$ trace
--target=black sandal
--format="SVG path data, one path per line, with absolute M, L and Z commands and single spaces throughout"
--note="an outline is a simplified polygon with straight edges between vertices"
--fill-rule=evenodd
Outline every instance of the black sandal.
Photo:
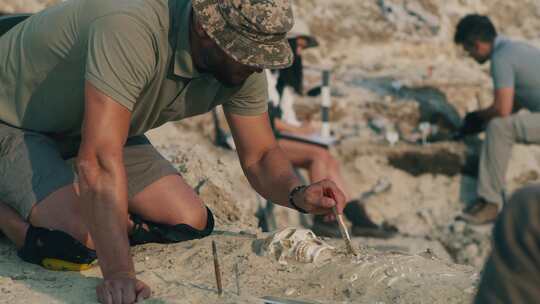
M 354 200 L 348 203 L 344 210 L 344 213 L 348 220 L 353 224 L 351 229 L 351 233 L 353 236 L 366 237 L 380 238 L 385 239 L 391 238 L 399 233 L 398 229 L 394 226 L 384 222 L 380 225 L 378 225 L 371 220 L 368 215 L 365 209 L 363 204 L 359 201 Z
M 80 271 L 89 269 L 97 258 L 96 251 L 88 248 L 67 233 L 57 230 L 52 230 L 39 227 L 35 227 L 30 225 L 25 238 L 25 242 L 22 248 L 18 250 L 17 255 L 22 259 L 27 262 L 39 265 L 49 270 L 64 271 Z
M 146 220 L 137 215 L 131 213 L 131 219 L 134 224 L 133 228 L 129 236 L 129 241 L 131 246 L 140 245 L 150 243 L 156 243 L 167 244 L 202 238 L 210 235 L 214 228 L 214 218 L 212 213 L 209 208 L 206 208 L 207 212 L 207 226 L 202 230 L 196 229 L 187 224 L 169 225 L 161 224 Z

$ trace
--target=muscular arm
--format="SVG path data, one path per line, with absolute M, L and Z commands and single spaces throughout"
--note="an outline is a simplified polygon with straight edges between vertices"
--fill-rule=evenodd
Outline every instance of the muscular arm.
M 84 219 L 88 227 L 95 244 L 99 259 L 99 263 L 105 279 L 112 278 L 118 275 L 134 274 L 134 267 L 129 252 L 127 233 L 128 214 L 127 209 L 127 188 L 126 175 L 123 163 L 123 147 L 127 137 L 131 113 L 121 105 L 99 91 L 87 81 L 85 89 L 85 111 L 82 129 L 82 141 L 76 164 L 79 178 L 79 187 Z
M 480 112 L 481 117 L 486 121 L 488 121 L 496 117 L 504 117 L 508 116 L 512 114 L 514 109 L 514 97 L 515 93 L 514 88 L 503 88 L 495 90 L 495 96 L 494 103 L 489 107 L 485 109 Z
M 244 116 L 226 113 L 227 120 L 230 126 L 236 145 L 242 167 L 250 183 L 254 189 L 266 198 L 278 204 L 289 207 L 288 194 L 294 188 L 302 183 L 293 171 L 291 164 L 284 153 L 278 145 L 272 133 L 267 113 L 253 116 Z M 321 214 L 327 214 L 331 212 L 331 207 L 337 204 L 337 208 L 341 212 L 345 203 L 344 194 L 330 180 L 325 180 L 319 183 L 312 184 L 295 202 L 310 213 Z M 324 195 L 327 190 L 332 191 L 336 197 L 336 201 Z
M 274 202 L 288 207 L 288 192 L 302 183 L 295 174 L 291 165 L 283 152 L 279 147 L 275 139 L 268 123 L 268 119 L 266 114 L 254 116 L 243 116 L 225 113 L 234 137 L 241 165 L 250 183 L 254 188 L 258 192 L 266 198 Z

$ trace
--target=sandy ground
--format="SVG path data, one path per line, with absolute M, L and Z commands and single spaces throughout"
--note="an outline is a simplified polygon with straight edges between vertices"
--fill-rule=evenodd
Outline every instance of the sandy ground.
M 262 303 L 261 298 L 267 296 L 301 299 L 313 303 L 462 303 L 471 300 L 478 274 L 471 267 L 455 265 L 441 260 L 428 253 L 421 255 L 412 255 L 396 251 L 377 251 L 365 248 L 360 250 L 360 259 L 347 256 L 338 241 L 331 241 L 337 248 L 337 253 L 331 260 L 321 264 L 305 264 L 290 262 L 286 265 L 279 264 L 272 256 L 259 256 L 256 251 L 257 241 L 254 237 L 230 234 L 213 236 L 203 240 L 192 241 L 175 245 L 147 245 L 133 249 L 138 277 L 153 286 L 153 298 L 146 303 Z M 95 303 L 94 287 L 99 281 L 100 276 L 97 268 L 80 273 L 63 273 L 46 271 L 36 266 L 20 263 L 11 247 L 3 241 L 0 245 L 0 303 Z M 217 240 L 222 266 L 224 295 L 220 298 L 217 293 L 212 261 L 211 240 Z M 238 268 L 240 292 L 239 296 L 234 271 L 235 263 Z
M 475 198 L 475 161 L 482 138 L 465 143 L 445 141 L 421 145 L 415 142 L 420 122 L 433 118 L 433 110 L 439 110 L 440 117 L 431 121 L 444 132 L 450 132 L 452 124 L 467 112 L 490 104 L 492 97 L 489 69 L 463 57 L 463 53 L 452 44 L 453 28 L 461 16 L 472 11 L 491 15 L 502 33 L 540 46 L 540 5 L 539 1 L 466 0 L 357 1 L 297 0 L 296 14 L 305 18 L 318 36 L 321 47 L 305 52 L 305 61 L 310 67 L 332 64 L 332 112 L 333 130 L 341 140 L 331 151 L 340 162 L 351 193 L 360 198 L 382 177 L 392 184 L 391 190 L 364 199 L 368 213 L 379 223 L 387 222 L 399 228 L 400 236 L 390 240 L 355 238 L 353 243 L 361 251 L 358 259 L 346 257 L 340 240 L 326 240 L 337 249 L 331 260 L 321 264 L 280 263 L 270 256 L 259 255 L 258 246 L 266 236 L 257 229 L 255 214 L 261 202 L 247 183 L 234 153 L 212 146 L 213 128 L 210 116 L 203 116 L 161 128 L 149 134 L 153 143 L 169 159 L 215 213 L 218 232 L 207 239 L 166 246 L 149 244 L 132 250 L 139 276 L 153 288 L 154 297 L 147 303 L 261 303 L 264 296 L 301 299 L 314 303 L 469 303 L 473 297 L 483 263 L 490 250 L 491 226 L 473 227 L 454 219 L 463 207 Z M 23 263 L 17 258 L 13 246 L 0 237 L 0 303 L 95 303 L 95 287 L 101 278 L 97 268 L 80 273 L 58 273 Z M 508 195 L 516 188 L 540 180 L 540 147 L 516 145 L 507 175 Z M 54 1 L 0 0 L 0 11 L 11 13 L 37 11 Z M 225 293 L 221 298 L 217 296 L 211 254 L 211 240 L 217 241 L 222 265 Z M 320 98 L 300 98 L 295 106 L 300 117 L 320 121 Z M 285 208 L 276 208 L 278 229 L 302 224 L 297 214 Z M 320 73 L 313 69 L 306 72 L 307 88 L 320 84 Z M 401 140 L 393 147 L 384 138 L 385 129 L 397 130 Z M 233 274 L 238 264 L 240 295 Z M 374 122 L 382 122 L 383 130 L 374 128 Z M 438 100 L 435 108 L 430 108 L 432 100 Z

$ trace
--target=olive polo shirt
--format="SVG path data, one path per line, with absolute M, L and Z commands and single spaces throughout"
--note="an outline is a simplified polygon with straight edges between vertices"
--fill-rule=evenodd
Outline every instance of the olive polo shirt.
M 177 120 L 207 112 L 217 105 L 223 104 L 225 111 L 242 115 L 255 115 L 264 113 L 267 108 L 267 86 L 264 73 L 256 73 L 249 77 L 243 85 L 232 88 L 223 86 L 212 75 L 199 73 L 194 66 L 190 52 L 189 32 L 190 28 L 191 0 L 69 0 L 38 13 L 17 26 L 0 38 L 0 120 L 15 127 L 40 132 L 79 136 L 84 112 L 84 84 L 86 80 L 132 112 L 129 136 L 139 135 L 168 121 Z

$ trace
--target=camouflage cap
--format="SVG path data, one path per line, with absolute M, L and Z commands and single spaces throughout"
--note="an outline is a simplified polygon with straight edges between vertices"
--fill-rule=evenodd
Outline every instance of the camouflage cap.
M 294 23 L 292 8 L 289 0 L 193 0 L 192 4 L 199 21 L 206 32 L 226 53 L 240 63 L 261 68 L 278 69 L 290 66 L 293 61 L 293 55 L 285 36 L 292 27 Z

